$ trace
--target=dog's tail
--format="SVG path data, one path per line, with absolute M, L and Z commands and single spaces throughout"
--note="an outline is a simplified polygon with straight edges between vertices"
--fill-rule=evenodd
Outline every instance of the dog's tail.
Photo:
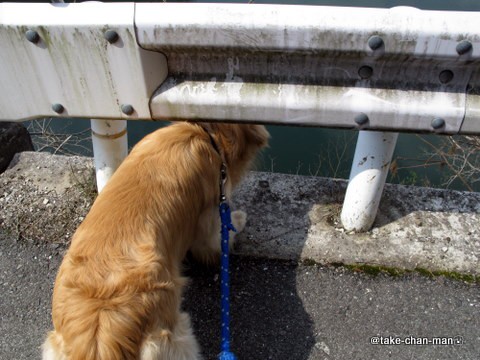
M 51 331 L 48 335 L 46 340 L 42 346 L 42 360 L 66 360 L 66 356 L 64 350 L 64 344 L 63 339 L 56 331 Z
M 90 299 L 83 298 L 82 306 L 72 306 L 70 312 L 66 311 L 61 327 L 61 337 L 54 332 L 49 337 L 50 343 L 54 340 L 53 336 L 56 336 L 56 348 L 62 356 L 52 359 L 87 360 L 133 360 L 138 358 L 142 339 L 142 315 L 136 311 L 139 307 L 134 305 L 136 301 L 117 298 L 112 300 Z M 44 355 L 46 348 L 44 345 Z

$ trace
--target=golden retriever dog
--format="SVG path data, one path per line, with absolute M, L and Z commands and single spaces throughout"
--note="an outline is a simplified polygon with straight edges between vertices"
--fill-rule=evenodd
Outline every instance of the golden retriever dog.
M 94 203 L 89 213 L 74 235 L 59 270 L 54 287 L 52 316 L 54 328 L 43 345 L 43 360 L 125 360 L 129 359 L 152 360 L 191 360 L 201 358 L 200 350 L 191 328 L 189 315 L 180 311 L 182 291 L 185 281 L 181 274 L 182 261 L 188 251 L 204 262 L 216 262 L 220 256 L 220 223 L 219 210 L 221 166 L 223 161 L 227 167 L 226 197 L 246 172 L 256 153 L 267 144 L 269 135 L 266 129 L 261 125 L 209 123 L 196 124 L 179 122 L 152 133 L 137 144 L 111 178 Z M 239 232 L 245 227 L 246 213 L 234 210 L 231 221 Z

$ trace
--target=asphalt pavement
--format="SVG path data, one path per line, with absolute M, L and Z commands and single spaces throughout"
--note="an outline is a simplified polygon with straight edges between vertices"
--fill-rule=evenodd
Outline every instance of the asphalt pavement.
M 466 283 L 441 277 L 431 278 L 415 273 L 394 277 L 382 274 L 374 276 L 340 267 L 299 264 L 295 261 L 284 261 L 236 256 L 232 258 L 232 349 L 239 359 L 314 360 L 346 359 L 350 360 L 417 359 L 480 360 L 480 285 Z M 64 250 L 61 245 L 27 243 L 5 235 L 0 230 L 0 359 L 11 360 L 40 359 L 40 346 L 46 333 L 51 326 L 50 315 L 50 301 L 54 278 Z M 215 359 L 219 349 L 219 282 L 217 269 L 203 267 L 187 260 L 184 273 L 191 279 L 184 296 L 184 309 L 191 314 L 196 335 L 201 345 L 205 359 Z

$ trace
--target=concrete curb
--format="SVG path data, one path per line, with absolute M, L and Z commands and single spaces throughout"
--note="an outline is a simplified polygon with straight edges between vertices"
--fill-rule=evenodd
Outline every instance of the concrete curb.
M 465 274 L 480 275 L 480 193 L 474 193 L 387 184 L 381 202 L 378 214 L 373 229 L 366 233 L 346 233 L 341 227 L 339 220 L 341 207 L 347 184 L 346 180 L 334 180 L 325 178 L 297 176 L 271 173 L 251 173 L 236 193 L 235 204 L 249 213 L 249 219 L 244 233 L 239 235 L 237 252 L 241 254 L 286 259 L 313 260 L 320 263 L 364 264 L 412 270 L 417 268 L 433 271 L 455 272 Z
M 365 264 L 403 269 L 421 268 L 431 271 L 457 272 L 463 274 L 480 275 L 480 193 L 473 193 L 393 185 L 387 184 L 373 230 L 363 234 L 345 233 L 338 220 L 347 183 L 343 180 L 256 172 L 251 172 L 234 195 L 233 208 L 247 210 L 248 220 L 246 230 L 237 236 L 236 254 L 272 258 L 302 260 L 313 260 L 320 263 Z M 16 208 L 11 204 L 12 194 L 19 194 L 18 184 L 29 179 L 28 186 L 20 189 L 33 193 L 24 195 L 29 198 L 30 214 L 38 213 L 49 217 L 48 222 L 55 222 L 58 215 L 52 210 L 48 212 L 41 208 L 45 195 L 42 190 L 48 191 L 49 196 L 55 191 L 60 192 L 56 201 L 61 200 L 66 188 L 78 186 L 65 168 L 74 163 L 75 172 L 91 174 L 92 158 L 54 156 L 46 153 L 27 153 L 17 154 L 9 169 L 0 176 L 0 214 L 18 211 L 26 203 L 18 203 Z M 66 238 L 74 231 L 79 221 L 68 221 L 61 238 Z M 81 202 L 82 191 L 70 191 L 66 201 Z M 3 228 L 7 221 L 0 219 Z M 83 214 L 76 214 L 80 221 Z M 59 182 L 57 174 L 63 174 Z

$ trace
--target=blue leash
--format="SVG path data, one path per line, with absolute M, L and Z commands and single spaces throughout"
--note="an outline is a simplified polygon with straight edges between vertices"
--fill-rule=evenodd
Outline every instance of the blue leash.
M 226 199 L 224 187 L 225 187 L 226 177 L 226 166 L 222 163 L 221 176 L 221 189 L 220 208 L 219 206 L 221 221 L 221 304 L 221 352 L 218 357 L 219 360 L 236 360 L 235 355 L 230 350 L 230 308 L 229 289 L 230 285 L 229 274 L 229 231 L 231 230 L 237 232 L 231 222 L 231 211 Z

